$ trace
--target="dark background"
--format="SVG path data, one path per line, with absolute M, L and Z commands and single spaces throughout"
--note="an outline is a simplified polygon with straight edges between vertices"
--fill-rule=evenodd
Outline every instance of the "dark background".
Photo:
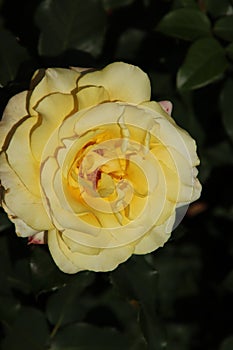
M 71 276 L 59 271 L 50 257 L 46 246 L 27 246 L 27 240 L 17 238 L 13 227 L 2 210 L 0 216 L 0 346 L 4 350 L 90 350 L 95 349 L 160 350 L 233 350 L 233 236 L 232 227 L 233 205 L 233 150 L 232 146 L 233 138 L 233 1 L 229 0 L 62 0 L 0 0 L 0 109 L 2 113 L 9 98 L 18 92 L 28 89 L 30 79 L 36 68 L 77 66 L 98 68 L 114 61 L 120 60 L 137 65 L 145 71 L 151 79 L 153 100 L 170 99 L 173 103 L 173 116 L 177 123 L 186 129 L 196 139 L 201 162 L 199 177 L 203 187 L 201 199 L 191 205 L 183 221 L 175 230 L 165 247 L 145 256 L 135 256 L 111 273 L 82 272 Z

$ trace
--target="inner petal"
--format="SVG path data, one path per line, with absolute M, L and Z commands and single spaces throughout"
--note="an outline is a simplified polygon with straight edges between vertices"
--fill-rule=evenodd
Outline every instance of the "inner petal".
M 97 190 L 100 196 L 105 198 L 106 197 L 110 197 L 108 196 L 112 195 L 115 190 L 115 186 L 114 181 L 110 175 L 103 173 L 102 173 L 100 178 L 97 182 Z

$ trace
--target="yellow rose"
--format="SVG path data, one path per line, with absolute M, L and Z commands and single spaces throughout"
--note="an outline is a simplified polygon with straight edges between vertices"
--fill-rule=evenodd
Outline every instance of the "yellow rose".
M 196 151 L 195 141 L 184 130 L 177 126 L 170 116 L 171 104 L 165 101 L 158 103 L 150 100 L 150 83 L 147 75 L 137 67 L 119 62 L 108 65 L 100 71 L 86 70 L 75 68 L 68 69 L 54 68 L 36 72 L 32 80 L 30 90 L 18 94 L 9 101 L 0 124 L 1 153 L 0 158 L 1 165 L 0 176 L 3 189 L 2 205 L 15 225 L 17 234 L 23 237 L 30 237 L 30 242 L 35 243 L 43 242 L 45 234 L 53 258 L 60 269 L 67 273 L 75 273 L 82 270 L 107 271 L 114 269 L 133 254 L 146 254 L 164 245 L 174 227 L 177 209 L 197 199 L 200 195 L 201 187 L 196 177 L 197 173 L 196 167 L 199 163 Z

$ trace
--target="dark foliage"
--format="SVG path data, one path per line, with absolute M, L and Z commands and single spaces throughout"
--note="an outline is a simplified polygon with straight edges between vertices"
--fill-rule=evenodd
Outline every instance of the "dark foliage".
M 111 273 L 82 272 L 72 276 L 60 272 L 52 261 L 46 246 L 28 246 L 26 240 L 17 238 L 11 225 L 2 209 L 0 216 L 0 340 L 2 350 L 90 350 L 94 349 L 123 350 L 233 350 L 233 190 L 232 186 L 233 170 L 233 0 L 52 0 L 0 0 L 0 111 L 2 112 L 9 98 L 18 92 L 27 89 L 34 70 L 41 67 L 68 66 L 101 67 L 113 61 L 120 60 L 137 65 L 147 72 L 151 80 L 153 98 L 157 100 L 170 99 L 174 106 L 173 116 L 177 123 L 186 129 L 197 140 L 199 156 L 201 160 L 200 179 L 203 185 L 202 197 L 191 205 L 184 219 L 165 247 L 145 256 L 135 256 Z

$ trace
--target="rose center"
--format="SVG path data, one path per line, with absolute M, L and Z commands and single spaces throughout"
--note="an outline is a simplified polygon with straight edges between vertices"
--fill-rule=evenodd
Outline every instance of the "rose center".
M 111 176 L 102 172 L 99 179 L 97 179 L 97 191 L 101 197 L 105 198 L 108 197 L 114 193 L 115 189 L 115 185 L 114 181 Z
M 75 156 L 71 167 L 68 173 L 68 180 L 67 195 L 71 200 L 68 202 L 72 204 L 73 210 L 79 212 L 79 218 L 100 227 L 112 227 L 117 224 L 121 225 L 127 225 L 142 213 L 148 200 L 149 186 L 148 188 L 147 174 L 151 168 L 148 159 L 150 153 L 146 151 L 145 147 L 136 142 L 126 138 L 113 138 L 106 140 L 97 140 L 82 147 Z M 157 176 L 153 173 L 153 179 Z M 152 183 L 157 181 L 153 180 Z

